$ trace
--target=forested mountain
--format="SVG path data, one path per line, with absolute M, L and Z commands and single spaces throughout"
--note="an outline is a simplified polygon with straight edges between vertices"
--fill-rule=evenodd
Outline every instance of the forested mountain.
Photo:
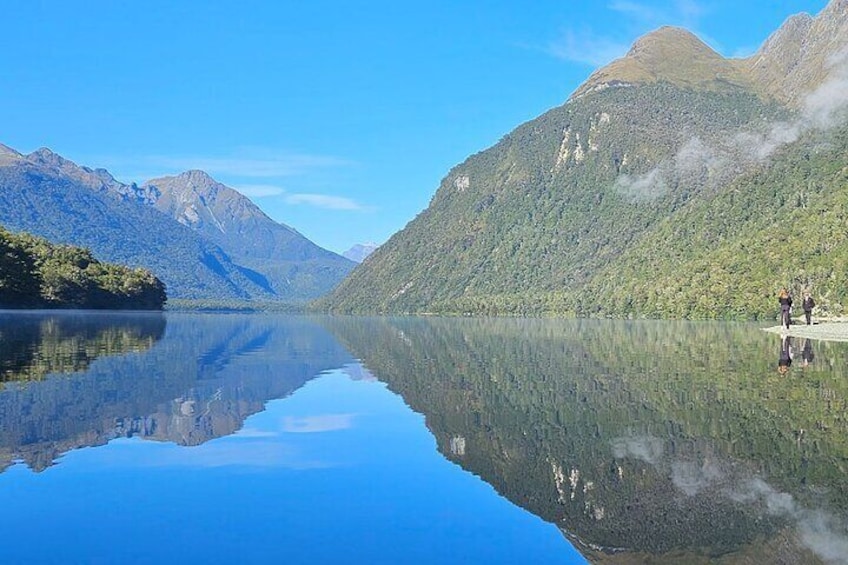
M 94 258 L 88 250 L 72 246 L 51 244 L 47 240 L 26 234 L 11 234 L 0 226 L 0 309 L 13 308 L 61 308 L 161 310 L 167 299 L 164 284 L 147 270 L 103 263 Z
M 241 240 L 216 236 L 183 224 L 156 208 L 157 203 L 169 202 L 162 187 L 129 185 L 117 181 L 105 170 L 82 167 L 46 149 L 24 155 L 0 144 L 0 224 L 14 232 L 22 231 L 46 238 L 52 242 L 86 247 L 100 260 L 149 269 L 166 284 L 170 298 L 219 301 L 252 300 L 296 302 L 314 298 L 333 286 L 354 264 L 315 246 L 288 228 L 275 223 L 277 232 L 294 233 L 288 243 L 281 237 L 269 240 L 265 234 L 273 229 L 249 222 L 239 227 L 237 215 L 230 225 L 242 230 Z M 258 248 L 268 261 L 253 261 L 250 250 L 245 252 L 243 242 L 252 239 L 257 242 L 267 242 Z M 240 194 L 231 200 L 247 201 Z
M 772 317 L 776 291 L 782 286 L 812 289 L 824 313 L 841 313 L 848 302 L 848 288 L 843 284 L 848 251 L 844 224 L 848 195 L 848 1 L 834 0 L 817 17 L 793 16 L 750 59 L 726 60 L 684 29 L 663 28 L 640 39 L 625 57 L 594 73 L 566 103 L 519 127 L 489 149 L 472 156 L 448 173 L 427 209 L 381 247 L 317 307 L 334 312 L 401 312 L 595 315 L 669 317 Z
M 176 176 L 158 178 L 146 182 L 140 189 L 146 198 L 155 208 L 201 234 L 203 238 L 219 246 L 235 261 L 255 273 L 253 281 L 275 296 L 310 298 L 327 292 L 353 268 L 354 262 L 316 245 L 292 228 L 272 220 L 245 196 L 213 179 L 202 171 L 192 170 Z

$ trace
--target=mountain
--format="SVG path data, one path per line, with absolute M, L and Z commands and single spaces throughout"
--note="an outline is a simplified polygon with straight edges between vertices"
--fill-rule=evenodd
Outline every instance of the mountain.
M 162 198 L 162 192 L 151 185 L 139 186 L 119 182 L 105 170 L 79 166 L 44 147 L 26 156 L 6 146 L 0 146 L 0 224 L 13 232 L 25 231 L 57 243 L 87 247 L 100 260 L 148 269 L 165 283 L 169 298 L 214 301 L 252 300 L 275 301 L 300 301 L 316 297 L 336 283 L 353 264 L 328 252 L 314 252 L 312 257 L 298 263 L 299 254 L 295 253 L 276 262 L 269 262 L 267 272 L 258 261 L 251 261 L 239 252 L 232 256 L 223 247 L 239 251 L 238 247 L 182 224 L 154 207 Z M 280 276 L 289 276 L 291 282 L 280 281 Z M 265 237 L 258 235 L 256 241 L 264 241 Z
M 470 157 L 447 173 L 427 208 L 315 306 L 331 312 L 390 312 L 720 318 L 774 317 L 775 292 L 784 284 L 798 293 L 808 287 L 818 299 L 821 313 L 841 314 L 848 297 L 839 273 L 848 260 L 848 241 L 840 220 L 848 210 L 848 118 L 848 11 L 845 0 L 834 0 L 817 17 L 793 16 L 749 59 L 724 59 L 689 32 L 667 26 L 640 39 L 625 57 L 592 74 L 567 102 L 518 127 L 492 147 Z
M 364 244 L 356 244 L 342 254 L 345 257 L 357 263 L 361 263 L 367 257 L 380 246 L 372 241 Z
M 192 170 L 176 176 L 158 178 L 146 182 L 141 188 L 147 199 L 156 209 L 200 234 L 206 240 L 214 243 L 240 264 L 252 270 L 256 274 L 252 280 L 274 295 L 300 299 L 314 297 L 327 292 L 353 268 L 354 264 L 349 260 L 316 245 L 292 228 L 272 220 L 245 196 L 215 180 L 202 171 Z
M 687 30 L 675 27 L 665 26 L 643 37 L 636 42 L 626 56 L 594 72 L 573 96 L 577 97 L 611 87 L 664 82 L 683 88 L 724 91 L 740 87 L 751 88 L 752 82 L 742 69 L 732 61 L 724 58 Z

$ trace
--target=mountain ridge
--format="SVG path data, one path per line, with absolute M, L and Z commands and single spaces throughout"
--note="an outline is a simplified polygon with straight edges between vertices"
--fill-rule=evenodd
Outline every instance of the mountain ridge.
M 844 0 L 837 0 L 812 21 L 809 28 L 832 33 L 808 36 L 807 51 L 782 86 L 785 97 L 767 95 L 767 86 L 748 77 L 735 83 L 712 71 L 739 70 L 746 60 L 726 61 L 690 33 L 666 27 L 637 41 L 629 56 L 597 72 L 564 104 L 520 125 L 494 145 L 450 169 L 425 210 L 388 241 L 326 297 L 316 302 L 316 308 L 343 313 L 407 313 L 685 317 L 765 317 L 773 313 L 772 294 L 782 285 L 815 291 L 823 312 L 842 313 L 848 294 L 833 282 L 827 263 L 842 264 L 845 248 L 823 241 L 833 225 L 825 206 L 841 211 L 844 189 L 839 171 L 848 168 L 842 149 L 848 146 L 845 128 L 848 88 L 840 89 L 848 61 L 834 56 L 848 51 Z M 805 244 L 815 248 L 814 271 L 771 250 L 774 241 L 795 258 Z M 680 52 L 696 54 L 704 63 L 687 66 L 662 54 L 674 52 L 676 38 L 686 43 Z M 775 65 L 769 53 L 788 51 L 779 44 L 797 36 L 785 31 L 771 37 L 764 64 Z M 826 216 L 820 231 L 803 221 L 805 208 Z M 645 71 L 644 78 L 628 82 L 618 69 Z M 716 285 L 714 304 L 702 290 Z M 834 61 L 827 73 L 820 72 L 820 61 Z M 792 224 L 768 222 L 770 218 L 792 218 Z M 659 285 L 654 282 L 656 269 L 662 270 Z M 742 225 L 759 231 L 748 234 Z
M 314 298 L 327 291 L 354 265 L 348 260 L 319 248 L 292 230 L 277 228 L 290 235 L 295 252 L 284 261 L 265 266 L 261 261 L 246 261 L 237 246 L 231 246 L 177 221 L 154 207 L 162 195 L 151 185 L 123 184 L 104 169 L 93 169 L 79 165 L 44 147 L 26 156 L 4 145 L 0 149 L 0 224 L 15 232 L 28 232 L 54 242 L 81 246 L 89 249 L 101 260 L 149 269 L 166 283 L 170 298 L 193 300 L 253 300 L 299 302 Z M 300 251 L 300 247 L 314 252 L 310 255 Z M 224 248 L 234 247 L 235 254 Z
M 276 294 L 295 294 L 309 297 L 325 293 L 353 268 L 354 262 L 318 246 L 291 227 L 273 220 L 249 199 L 235 190 L 217 181 L 203 171 L 193 170 L 173 176 L 161 177 L 147 181 L 140 189 L 150 196 L 149 202 L 154 208 L 200 234 L 220 247 L 238 262 L 253 271 L 264 274 L 268 290 Z

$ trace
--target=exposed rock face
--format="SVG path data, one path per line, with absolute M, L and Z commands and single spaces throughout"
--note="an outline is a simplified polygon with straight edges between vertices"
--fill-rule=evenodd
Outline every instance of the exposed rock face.
M 146 182 L 143 186 L 156 195 L 153 205 L 161 211 L 175 218 L 183 224 L 210 235 L 226 234 L 235 231 L 244 231 L 243 221 L 250 219 L 258 219 L 263 221 L 272 222 L 261 210 L 248 199 L 234 190 L 216 181 L 203 171 L 191 170 L 179 175 L 154 179 Z M 295 232 L 290 227 L 278 224 L 290 232 Z
M 271 292 L 280 295 L 294 295 L 313 298 L 329 290 L 354 267 L 354 263 L 343 257 L 317 246 L 291 227 L 274 221 L 246 197 L 212 178 L 203 171 L 191 170 L 175 176 L 157 178 L 146 182 L 140 189 L 152 197 L 152 204 L 156 209 L 214 242 L 246 267 L 262 275 L 263 279 L 255 278 Z
M 769 38 L 755 55 L 741 62 L 742 66 L 762 92 L 790 105 L 800 106 L 806 96 L 828 81 L 845 76 L 848 69 L 848 0 L 832 0 L 824 10 L 815 18 L 805 14 L 793 15 Z
M 343 256 L 355 262 L 360 263 L 378 248 L 378 244 L 372 242 L 362 244 L 356 244 L 342 254 Z
M 24 159 L 23 155 L 11 148 L 5 145 L 0 144 L 0 166 L 6 165 L 13 164 L 20 161 Z

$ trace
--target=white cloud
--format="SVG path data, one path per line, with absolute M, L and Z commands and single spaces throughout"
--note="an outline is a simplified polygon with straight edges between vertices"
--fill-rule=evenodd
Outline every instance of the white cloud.
M 658 168 L 654 168 L 645 174 L 639 175 L 633 175 L 623 174 L 618 177 L 615 182 L 615 187 L 620 193 L 634 201 L 649 201 L 660 197 L 666 194 L 668 189 L 663 172 Z
M 294 193 L 285 195 L 285 202 L 289 204 L 296 205 L 304 204 L 326 209 L 362 211 L 367 210 L 367 208 L 351 199 L 346 197 L 319 194 L 303 193 Z
M 675 155 L 644 174 L 622 174 L 614 182 L 620 193 L 636 201 L 651 200 L 665 194 L 667 187 L 683 180 L 692 188 L 719 187 L 752 164 L 765 161 L 781 148 L 796 141 L 810 131 L 826 131 L 848 121 L 848 48 L 832 55 L 827 62 L 828 76 L 822 83 L 801 100 L 801 112 L 792 120 L 767 123 L 758 128 L 738 132 L 719 143 L 710 144 L 696 137 L 685 141 Z
M 567 29 L 558 40 L 549 43 L 545 51 L 554 56 L 561 59 L 596 66 L 602 66 L 625 55 L 629 48 L 629 44 L 621 42 L 608 38 L 595 35 L 589 31 L 578 33 Z
M 335 156 L 286 152 L 264 148 L 239 148 L 226 155 L 147 155 L 127 157 L 123 156 L 100 156 L 89 160 L 112 171 L 121 180 L 131 180 L 137 182 L 143 182 L 152 178 L 179 173 L 193 169 L 202 170 L 217 178 L 232 179 L 275 179 L 302 176 L 324 171 L 354 165 L 353 161 Z M 249 183 L 245 186 L 262 187 L 262 191 L 267 191 L 270 184 L 259 183 Z
M 240 184 L 234 188 L 245 196 L 258 198 L 272 196 L 276 196 L 286 193 L 285 189 L 275 185 L 267 184 Z
M 630 16 L 640 24 L 654 25 L 660 22 L 666 21 L 666 15 L 657 6 L 626 0 L 618 0 L 610 3 L 608 7 L 613 11 Z
M 649 464 L 654 465 L 663 458 L 664 452 L 664 446 L 662 440 L 653 436 L 625 436 L 612 440 L 612 449 L 613 453 L 616 458 L 627 458 L 629 457 L 641 460 Z
M 169 443 L 152 443 L 136 438 L 120 438 L 109 443 L 114 448 L 103 452 L 103 457 L 108 457 L 103 464 L 114 467 L 189 468 L 247 467 L 258 468 L 286 468 L 302 470 L 317 469 L 333 467 L 335 463 L 311 458 L 303 454 L 296 447 L 286 444 L 259 430 L 255 430 L 240 437 L 236 435 L 218 439 L 196 446 L 188 448 Z
M 649 31 L 664 25 L 677 25 L 695 31 L 701 18 L 706 14 L 707 10 L 702 3 L 695 0 L 676 0 L 665 8 L 651 4 L 629 0 L 614 0 L 607 5 L 608 9 L 626 18 L 623 27 L 627 29 L 626 37 L 615 37 L 598 33 L 588 28 L 577 31 L 573 29 L 565 29 L 556 40 L 549 42 L 544 51 L 560 59 L 596 66 L 602 66 L 625 55 L 636 38 Z
M 689 28 L 695 28 L 699 21 L 707 12 L 706 8 L 699 2 L 695 0 L 676 0 L 666 9 L 656 5 L 626 0 L 615 0 L 608 5 L 611 10 L 627 15 L 632 16 L 634 24 L 653 27 L 664 25 L 678 25 Z
M 279 154 L 271 155 L 219 157 L 197 156 L 174 157 L 168 156 L 150 156 L 144 159 L 152 166 L 158 166 L 164 169 L 180 171 L 192 169 L 200 169 L 213 176 L 218 175 L 257 178 L 288 177 L 302 175 L 314 170 L 319 169 L 349 165 L 350 162 L 339 158 L 328 156 L 297 154 Z
M 283 419 L 282 426 L 282 431 L 290 433 L 318 433 L 348 429 L 353 427 L 354 414 L 326 414 L 322 415 L 299 417 L 287 417 Z
M 278 432 L 257 429 L 253 428 L 244 428 L 237 431 L 230 437 L 244 439 L 263 438 L 276 437 L 280 434 L 276 433 Z

